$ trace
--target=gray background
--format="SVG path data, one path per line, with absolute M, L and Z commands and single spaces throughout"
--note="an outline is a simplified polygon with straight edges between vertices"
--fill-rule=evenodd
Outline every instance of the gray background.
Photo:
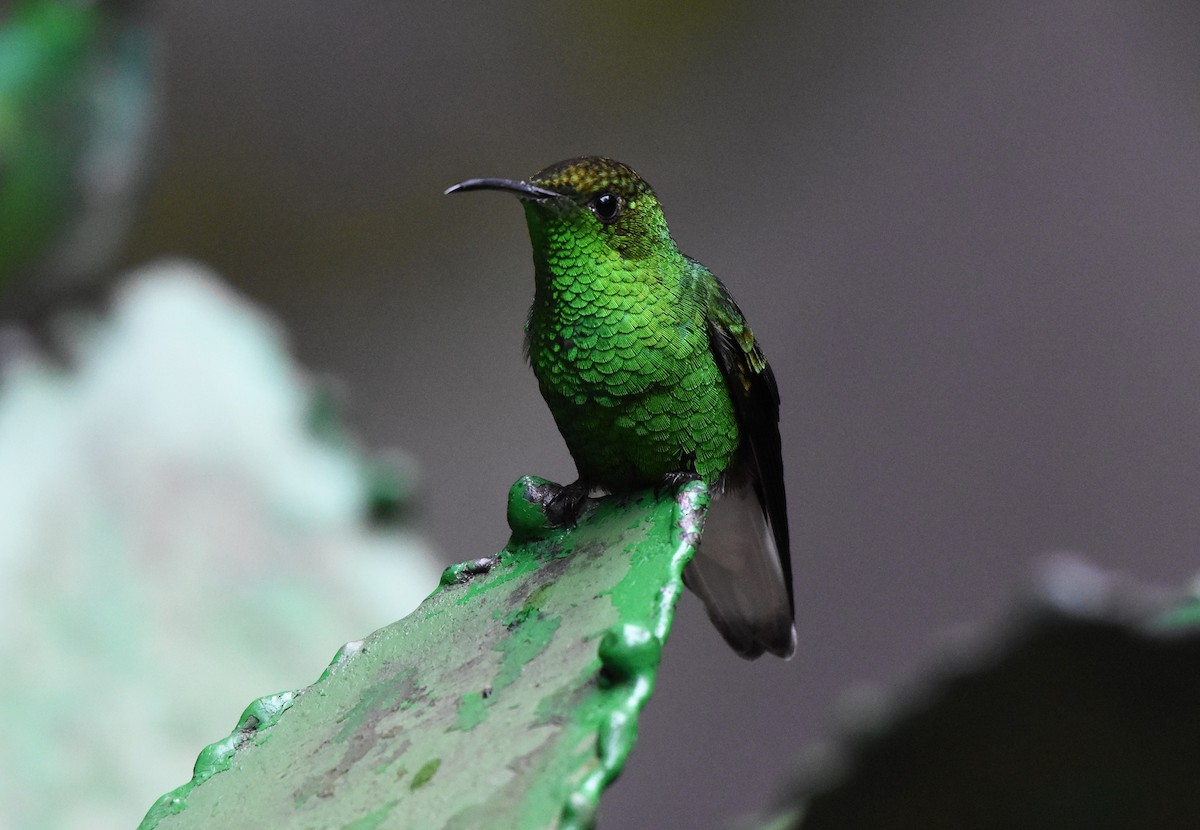
M 491 552 L 505 543 L 505 490 L 523 472 L 570 481 L 574 470 L 521 356 L 522 321 L 533 289 L 527 239 L 519 206 L 498 194 L 442 198 L 442 188 L 467 176 L 523 176 L 564 157 L 600 152 L 633 164 L 659 191 L 679 245 L 724 278 L 752 322 L 780 379 L 800 644 L 794 662 L 738 660 L 687 596 L 628 770 L 601 807 L 603 827 L 712 827 L 764 802 L 805 745 L 834 728 L 839 694 L 860 684 L 896 679 L 953 626 L 995 616 L 1047 551 L 1072 550 L 1147 580 L 1182 584 L 1195 569 L 1200 459 L 1195 430 L 1200 393 L 1200 93 L 1200 5 L 1193 2 L 781 3 L 483 3 L 162 1 L 155 5 L 169 63 L 166 158 L 127 259 L 179 252 L 206 260 L 284 320 L 302 362 L 341 380 L 353 428 L 373 446 L 402 445 L 422 464 L 420 521 L 450 562 Z

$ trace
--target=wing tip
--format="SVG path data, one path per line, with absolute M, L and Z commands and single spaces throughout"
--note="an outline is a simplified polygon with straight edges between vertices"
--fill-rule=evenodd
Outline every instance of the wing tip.
M 786 633 L 776 629 L 769 631 L 760 630 L 733 632 L 718 623 L 718 628 L 726 641 L 739 656 L 747 660 L 756 660 L 764 654 L 769 653 L 786 661 L 794 657 L 797 645 L 795 625 L 789 621 Z
M 698 551 L 683 573 L 685 583 L 703 602 L 709 618 L 732 649 L 748 661 L 769 652 L 784 659 L 792 658 L 796 649 L 793 595 L 784 563 L 776 547 L 775 536 L 752 488 L 726 490 L 710 507 Z

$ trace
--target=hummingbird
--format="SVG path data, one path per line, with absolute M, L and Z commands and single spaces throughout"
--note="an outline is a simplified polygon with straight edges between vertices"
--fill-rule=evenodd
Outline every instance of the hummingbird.
M 794 606 L 779 423 L 779 395 L 774 375 L 736 302 L 719 279 L 701 263 L 681 253 L 669 231 L 660 202 L 647 182 L 625 163 L 591 155 L 555 163 L 525 180 L 475 177 L 452 185 L 445 193 L 492 189 L 517 195 L 523 206 L 534 253 L 534 298 L 526 323 L 525 351 L 546 402 L 577 467 L 578 480 L 561 488 L 547 503 L 547 516 L 555 525 L 572 526 L 592 492 L 622 493 L 703 480 L 713 497 L 699 547 L 684 573 L 685 584 L 701 598 L 715 627 L 738 654 L 752 660 L 767 651 L 788 659 L 795 651 Z

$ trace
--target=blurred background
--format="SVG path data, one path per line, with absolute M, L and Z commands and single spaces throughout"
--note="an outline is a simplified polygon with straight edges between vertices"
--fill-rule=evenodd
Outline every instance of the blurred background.
M 899 677 L 951 631 L 997 615 L 1047 553 L 1068 550 L 1147 581 L 1183 586 L 1196 570 L 1195 541 L 1200 535 L 1200 280 L 1200 5 L 1182 0 L 1139 6 L 1071 0 L 891 4 L 886 2 L 521 4 L 468 2 L 444 9 L 410 4 L 161 0 L 144 12 L 158 34 L 163 76 L 157 171 L 121 259 L 128 266 L 175 254 L 202 261 L 283 324 L 296 360 L 338 390 L 348 428 L 369 448 L 404 447 L 420 469 L 413 519 L 443 564 L 484 555 L 504 545 L 506 488 L 525 472 L 569 482 L 575 472 L 521 354 L 522 324 L 533 291 L 529 246 L 519 205 L 501 196 L 441 197 L 445 186 L 471 176 L 523 177 L 558 159 L 595 152 L 629 162 L 656 187 L 680 247 L 712 268 L 733 291 L 763 344 L 780 383 L 800 644 L 794 661 L 743 662 L 728 650 L 688 595 L 628 768 L 601 806 L 601 827 L 714 826 L 765 804 L 803 748 L 835 728 L 843 694 Z M 183 768 L 167 772 L 160 792 L 187 779 Z M 245 688 L 245 700 L 277 689 Z

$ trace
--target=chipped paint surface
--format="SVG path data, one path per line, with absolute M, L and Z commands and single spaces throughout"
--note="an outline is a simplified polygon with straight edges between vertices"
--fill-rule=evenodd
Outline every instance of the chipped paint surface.
M 408 617 L 344 648 L 317 682 L 304 690 L 255 701 L 233 734 L 202 752 L 193 780 L 159 800 L 142 823 L 142 829 L 221 826 L 313 826 L 383 828 L 587 828 L 593 826 L 599 795 L 620 771 L 636 737 L 637 715 L 650 696 L 661 652 L 682 587 L 681 575 L 702 525 L 707 496 L 703 484 L 689 484 L 676 498 L 647 494 L 624 501 L 609 499 L 592 505 L 574 530 L 551 530 L 535 501 L 546 482 L 526 477 L 513 486 L 508 510 L 514 538 L 498 556 L 451 567 L 431 596 Z

